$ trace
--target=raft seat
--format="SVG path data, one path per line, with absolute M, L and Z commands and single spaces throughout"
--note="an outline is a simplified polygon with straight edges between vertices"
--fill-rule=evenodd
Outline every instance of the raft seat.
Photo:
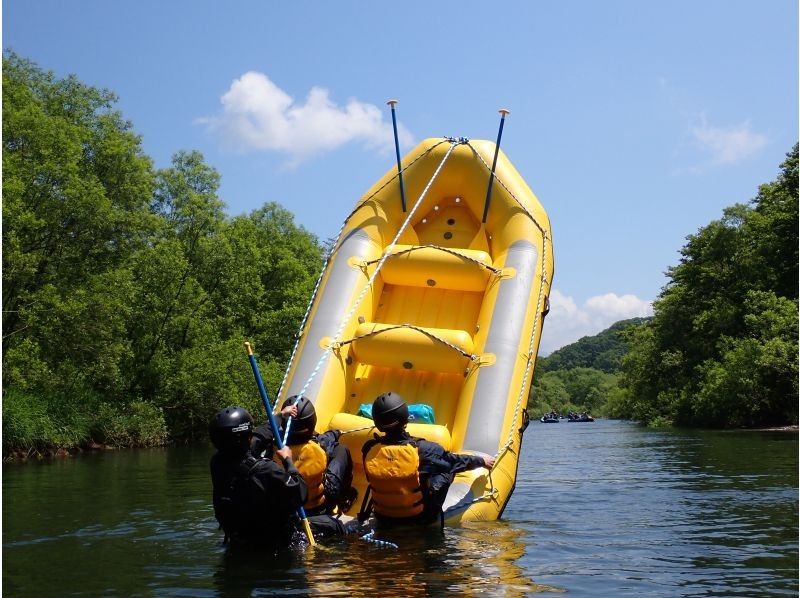
M 474 338 L 467 331 L 452 329 L 402 326 L 382 323 L 363 323 L 358 326 L 352 345 L 354 359 L 366 364 L 391 368 L 449 373 L 462 373 L 468 365 L 475 350 Z
M 443 289 L 476 292 L 485 292 L 491 275 L 492 259 L 488 253 L 482 250 L 441 248 L 425 246 L 396 245 L 391 250 L 381 270 L 381 274 L 385 283 L 395 285 L 421 287 L 433 287 Z
M 352 430 L 358 430 L 342 434 L 339 441 L 349 449 L 355 468 L 359 471 L 363 470 L 362 454 L 361 450 L 365 442 L 373 438 L 375 434 L 379 434 L 376 428 L 360 429 L 372 426 L 373 422 L 371 419 L 347 413 L 337 413 L 330 421 L 328 428 L 332 430 L 338 430 L 345 432 Z M 424 424 L 408 423 L 407 430 L 411 436 L 439 443 L 450 452 L 452 442 L 449 430 L 445 426 L 433 424 Z

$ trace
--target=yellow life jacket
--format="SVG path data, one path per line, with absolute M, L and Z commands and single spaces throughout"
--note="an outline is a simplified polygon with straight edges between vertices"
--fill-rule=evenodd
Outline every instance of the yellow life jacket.
M 366 477 L 372 492 L 373 508 L 377 515 L 394 518 L 409 518 L 421 514 L 424 508 L 422 491 L 419 478 L 419 469 L 420 461 L 418 449 L 415 443 L 396 444 L 383 444 L 378 438 L 377 441 L 369 441 L 364 447 L 364 465 Z
M 308 496 L 304 506 L 307 511 L 321 506 L 325 501 L 323 481 L 325 471 L 327 467 L 327 455 L 320 445 L 314 439 L 301 444 L 289 445 L 293 456 L 293 462 L 303 478 L 308 488 Z M 280 458 L 276 454 L 275 461 Z

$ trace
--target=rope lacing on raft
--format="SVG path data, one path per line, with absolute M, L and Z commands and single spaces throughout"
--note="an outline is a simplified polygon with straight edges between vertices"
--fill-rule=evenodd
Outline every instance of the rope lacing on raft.
M 344 220 L 335 238 L 336 240 L 327 252 L 309 302 L 295 338 L 295 343 L 284 374 L 273 404 L 273 411 L 276 411 L 279 400 L 295 358 L 301 337 L 326 270 L 331 259 L 341 245 L 342 240 L 342 233 L 350 219 L 363 207 L 379 193 L 413 165 L 443 143 L 454 142 L 453 138 L 446 137 L 421 154 L 392 177 L 382 186 L 363 201 L 358 204 Z
M 457 140 L 453 139 L 450 146 L 425 187 L 391 242 L 385 250 L 383 255 L 376 268 L 365 284 L 349 312 L 344 318 L 334 336 L 334 340 L 325 349 L 318 362 L 297 397 L 303 396 L 335 345 L 344 329 L 356 311 L 367 292 L 372 286 L 378 274 L 389 256 L 391 249 L 395 246 L 412 219 L 414 214 L 429 191 L 433 183 L 440 173 L 444 165 L 457 145 L 468 142 L 464 140 Z M 291 423 L 291 418 L 287 423 L 284 437 L 288 438 Z
M 334 349 L 351 343 L 357 340 L 375 335 L 392 330 L 403 328 L 408 328 L 420 332 L 433 340 L 442 344 L 456 351 L 474 363 L 479 359 L 478 355 L 468 353 L 458 346 L 425 329 L 411 324 L 406 323 L 391 326 L 377 330 L 372 331 L 349 339 L 332 343 Z
M 545 286 L 548 282 L 546 274 L 547 246 L 548 233 L 546 229 L 540 225 L 533 215 L 508 187 L 505 183 L 495 175 L 495 179 L 542 233 L 541 270 L 541 282 L 537 299 L 537 305 L 526 357 L 526 368 L 521 383 L 516 405 L 507 440 L 498 450 L 494 457 L 497 459 L 512 447 L 514 442 L 514 436 L 528 379 L 531 374 L 531 368 L 535 361 L 534 349 L 540 316 L 541 317 Z M 486 168 L 491 171 L 491 168 L 475 148 L 468 144 L 473 150 Z
M 518 205 L 540 231 L 544 235 L 546 236 L 546 229 L 540 225 L 534 216 L 499 177 L 495 174 L 494 178 L 508 194 Z M 465 143 L 472 149 L 485 167 L 491 172 L 491 168 L 488 163 L 484 160 L 482 156 L 469 142 Z
M 456 250 L 433 244 L 427 244 L 410 247 L 392 254 L 394 257 L 422 249 L 429 248 L 438 250 L 458 257 L 476 264 L 477 265 L 485 268 L 497 276 L 502 276 L 502 270 L 489 265 Z M 379 259 L 364 262 L 363 266 L 369 266 L 379 261 Z
M 326 269 L 332 257 L 341 245 L 343 231 L 351 217 L 411 166 L 443 143 L 449 142 L 451 146 L 444 157 L 390 245 L 385 251 L 376 268 L 353 307 L 344 320 L 335 338 L 339 336 L 388 257 L 390 249 L 395 246 L 402 233 L 406 229 L 411 218 L 445 163 L 456 146 L 462 144 L 468 145 L 475 153 L 483 165 L 491 172 L 491 167 L 465 137 L 458 138 L 446 137 L 421 154 L 358 205 L 345 219 L 337 235 L 337 241 L 331 248 L 327 255 L 301 324 L 294 347 L 273 407 L 275 409 L 294 360 L 301 335 L 306 323 Z M 547 283 L 546 268 L 547 231 L 501 179 L 495 174 L 494 180 L 504 189 L 542 234 L 541 269 L 541 281 L 534 320 L 526 358 L 526 368 L 521 383 L 507 440 L 494 456 L 497 459 L 513 446 L 514 434 L 519 416 L 524 394 L 534 361 L 533 349 L 535 344 L 543 299 L 545 295 L 544 288 Z M 318 372 L 336 341 L 327 347 L 298 396 L 302 396 Z M 490 480 L 490 491 L 472 501 L 475 502 L 496 495 L 496 490 Z M 286 434 L 288 438 L 288 428 Z

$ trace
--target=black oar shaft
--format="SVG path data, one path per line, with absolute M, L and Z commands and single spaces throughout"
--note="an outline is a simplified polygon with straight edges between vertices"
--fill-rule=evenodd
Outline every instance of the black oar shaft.
M 506 115 L 510 113 L 510 111 L 504 108 L 499 110 L 501 118 L 496 143 L 495 152 L 488 185 L 482 219 L 482 223 L 486 222 L 487 217 L 490 204 L 496 167 L 504 123 Z
M 401 197 L 402 212 L 406 212 L 406 205 L 404 187 L 401 164 L 397 126 L 396 120 L 395 105 L 399 102 L 393 99 L 386 102 L 391 107 L 391 110 L 396 156 L 399 180 L 399 184 Z

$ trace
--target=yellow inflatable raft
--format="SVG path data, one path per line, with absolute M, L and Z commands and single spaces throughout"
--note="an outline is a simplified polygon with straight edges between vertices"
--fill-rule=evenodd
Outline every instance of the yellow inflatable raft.
M 354 483 L 360 495 L 348 514 L 356 514 L 366 488 L 361 455 L 362 444 L 376 432 L 370 419 L 357 415 L 360 407 L 388 390 L 398 393 L 408 402 L 433 406 L 435 424 L 409 423 L 410 435 L 436 441 L 452 452 L 496 454 L 494 470 L 478 469 L 456 475 L 444 506 L 446 524 L 499 518 L 514 489 L 527 402 L 554 270 L 549 220 L 539 201 L 503 153 L 499 152 L 493 177 L 494 142 L 432 137 L 422 142 L 402 160 L 402 175 L 391 169 L 362 197 L 344 223 L 313 296 L 297 344 L 276 401 L 280 405 L 287 396 L 305 395 L 316 405 L 319 432 L 338 428 L 354 459 Z

